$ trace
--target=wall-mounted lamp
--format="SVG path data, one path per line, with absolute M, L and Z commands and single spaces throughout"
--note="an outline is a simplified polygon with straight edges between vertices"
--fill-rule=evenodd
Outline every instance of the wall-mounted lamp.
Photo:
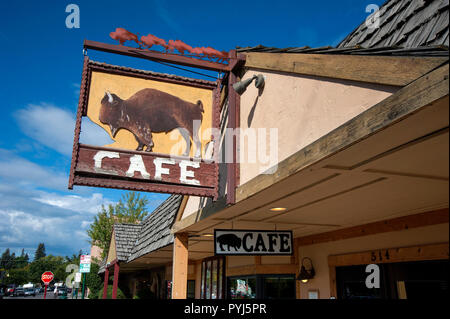
M 255 82 L 255 87 L 259 89 L 261 89 L 264 85 L 265 79 L 263 75 L 261 74 L 257 74 L 259 75 L 254 75 L 252 78 L 237 82 L 233 84 L 233 89 L 240 95 L 242 95 L 253 80 L 257 80 Z
M 315 275 L 315 271 L 311 259 L 307 257 L 305 257 L 302 259 L 302 263 L 300 272 L 297 278 L 297 280 L 301 280 L 303 283 L 307 283 L 310 279 L 313 279 Z M 306 269 L 304 262 L 306 259 L 309 260 L 310 265 L 309 269 Z

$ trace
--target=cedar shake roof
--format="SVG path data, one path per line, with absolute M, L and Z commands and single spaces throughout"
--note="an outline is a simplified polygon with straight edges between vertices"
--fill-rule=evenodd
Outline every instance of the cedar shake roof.
M 159 206 L 139 224 L 114 224 L 114 236 L 116 244 L 116 253 L 119 261 L 131 262 L 135 259 L 151 252 L 157 250 L 173 243 L 174 237 L 170 230 L 173 224 L 183 197 L 182 195 L 172 195 Z M 100 264 L 99 274 L 104 272 L 107 258 L 104 258 Z
M 372 16 L 379 15 L 379 28 L 369 28 L 365 21 L 355 30 L 344 39 L 338 46 L 338 48 L 359 46 L 368 48 L 396 46 L 406 48 L 414 48 L 426 46 L 435 46 L 444 45 L 448 47 L 449 43 L 449 0 L 389 0 L 380 7 L 379 12 L 374 12 Z
M 129 262 L 144 255 L 173 243 L 174 237 L 171 232 L 171 228 L 173 224 L 183 197 L 182 195 L 172 195 L 165 201 L 141 223 L 141 228 L 136 241 L 127 260 Z
M 115 224 L 113 229 L 114 229 L 116 247 L 116 251 L 117 257 L 119 261 L 127 261 L 128 257 L 131 252 L 141 229 L 141 224 Z
M 328 46 L 313 48 L 307 46 L 282 48 L 268 47 L 260 45 L 251 47 L 237 47 L 236 52 L 297 53 L 320 54 L 374 55 L 409 56 L 448 56 L 449 34 L 449 0 L 388 0 L 379 10 L 371 15 L 379 14 L 379 26 L 375 28 L 369 28 L 365 21 L 352 32 L 335 48 Z

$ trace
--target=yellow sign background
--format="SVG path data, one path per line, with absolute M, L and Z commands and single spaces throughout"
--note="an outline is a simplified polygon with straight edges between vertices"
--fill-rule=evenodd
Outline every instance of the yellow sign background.
M 204 110 L 202 123 L 198 134 L 202 144 L 202 155 L 205 151 L 205 146 L 211 139 L 211 134 L 207 134 L 212 126 L 212 90 L 199 88 L 159 81 L 93 71 L 91 77 L 90 87 L 87 111 L 87 115 L 89 119 L 104 129 L 115 142 L 104 146 L 125 149 L 136 150 L 138 144 L 132 133 L 125 129 L 119 130 L 115 138 L 112 137 L 110 129 L 108 125 L 102 124 L 99 120 L 99 113 L 101 105 L 101 101 L 107 90 L 125 100 L 141 90 L 147 88 L 151 88 L 159 90 L 178 97 L 188 102 L 195 103 L 199 100 L 202 100 Z M 154 145 L 152 152 L 175 155 L 182 155 L 186 144 L 178 130 L 174 130 L 166 134 L 167 133 L 152 133 Z M 191 142 L 191 147 L 190 156 L 193 156 L 195 149 L 195 143 Z

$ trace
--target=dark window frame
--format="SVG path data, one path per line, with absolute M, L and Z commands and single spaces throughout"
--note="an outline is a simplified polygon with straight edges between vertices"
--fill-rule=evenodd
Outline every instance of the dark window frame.
M 217 279 L 216 288 L 216 299 L 224 299 L 225 294 L 226 290 L 225 263 L 225 259 L 226 260 L 224 256 L 216 256 L 212 257 L 209 257 L 202 260 L 201 273 L 201 283 L 200 299 L 212 299 L 213 275 L 212 277 L 214 261 L 216 261 L 216 274 Z M 211 266 L 210 270 L 209 281 L 207 275 L 208 265 L 209 263 Z

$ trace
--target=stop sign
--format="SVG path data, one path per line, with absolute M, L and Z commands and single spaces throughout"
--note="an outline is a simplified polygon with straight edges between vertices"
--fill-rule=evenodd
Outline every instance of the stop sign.
M 52 272 L 48 271 L 44 272 L 41 276 L 41 280 L 45 283 L 43 284 L 47 285 L 53 280 L 54 276 Z

